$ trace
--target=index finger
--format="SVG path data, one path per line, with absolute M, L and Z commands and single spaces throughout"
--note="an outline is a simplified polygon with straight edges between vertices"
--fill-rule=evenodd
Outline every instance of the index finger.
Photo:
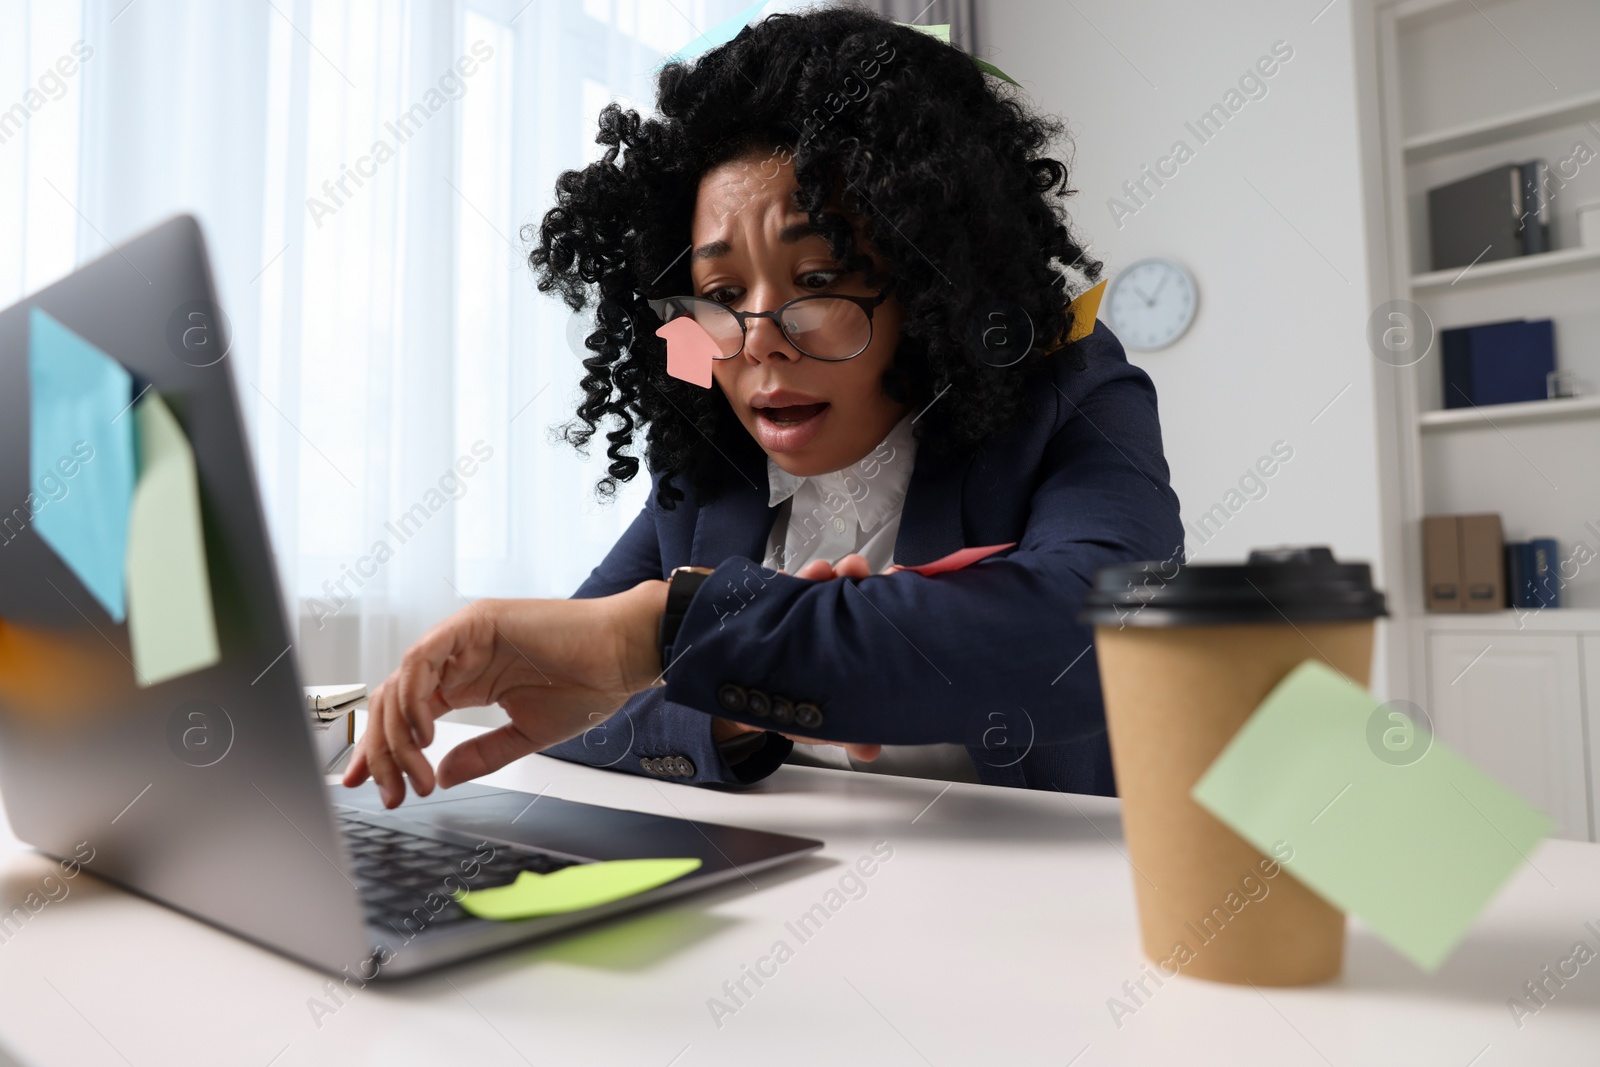
M 432 720 L 448 711 L 449 707 L 437 690 L 443 666 L 435 665 L 429 656 L 408 653 L 397 675 L 392 713 L 384 718 L 385 735 L 392 756 L 410 778 L 419 796 L 426 796 L 432 791 L 434 783 L 433 768 L 422 752 L 419 740 L 431 732 Z
M 449 751 L 440 761 L 438 778 L 441 788 L 447 789 L 457 784 L 483 776 L 539 749 L 537 744 L 520 731 L 514 723 L 508 723 L 498 728 L 464 742 Z

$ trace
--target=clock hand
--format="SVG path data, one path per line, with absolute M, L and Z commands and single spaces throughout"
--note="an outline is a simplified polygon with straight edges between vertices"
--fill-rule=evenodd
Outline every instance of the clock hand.
M 1166 282 L 1171 276 L 1171 271 L 1163 273 L 1161 280 L 1155 291 L 1150 298 L 1152 304 L 1159 295 Z
M 1153 306 L 1153 302 L 1151 298 L 1147 296 L 1137 285 L 1130 283 L 1130 287 L 1144 302 L 1148 306 Z

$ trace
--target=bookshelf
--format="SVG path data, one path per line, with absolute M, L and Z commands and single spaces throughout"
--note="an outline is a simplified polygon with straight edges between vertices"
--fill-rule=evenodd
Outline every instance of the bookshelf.
M 1424 615 L 1423 624 L 1429 632 L 1483 633 L 1488 635 L 1561 633 L 1582 636 L 1600 631 L 1600 609 L 1559 609 L 1487 612 L 1483 613 L 1432 613 Z
M 1482 263 L 1469 267 L 1426 272 L 1412 276 L 1411 287 L 1413 294 L 1448 289 L 1458 285 L 1476 286 L 1510 279 L 1530 279 L 1567 270 L 1595 270 L 1600 267 L 1600 248 L 1576 247 L 1511 259 Z M 1596 274 L 1595 284 L 1600 287 L 1600 273 Z
M 1403 142 L 1403 155 L 1406 162 L 1413 163 L 1546 131 L 1600 119 L 1600 91 L 1555 100 L 1512 113 L 1492 115 L 1451 129 L 1428 132 L 1406 138 Z
M 1396 665 L 1392 695 L 1420 703 L 1432 715 L 1441 738 L 1557 819 L 1559 835 L 1593 840 L 1600 829 L 1600 249 L 1580 244 L 1576 209 L 1600 200 L 1600 69 L 1591 46 L 1600 36 L 1600 4 L 1583 0 L 1369 0 L 1357 32 L 1376 87 L 1361 109 L 1372 205 L 1374 304 L 1405 299 L 1420 308 L 1435 330 L 1518 318 L 1553 319 L 1559 367 L 1579 377 L 1577 398 L 1462 409 L 1443 408 L 1439 343 L 1415 365 L 1375 367 L 1387 536 L 1386 575 L 1392 615 L 1384 648 Z M 1424 610 L 1421 520 L 1426 514 L 1499 512 L 1508 540 L 1555 537 L 1565 556 L 1581 543 L 1596 551 L 1594 560 L 1572 560 L 1559 609 L 1431 615 Z M 1436 271 L 1429 260 L 1427 190 L 1495 166 L 1539 158 L 1552 167 L 1550 253 Z
M 1600 396 L 1466 408 L 1423 411 L 1417 417 L 1419 431 L 1425 433 L 1460 428 L 1492 428 L 1507 424 L 1600 416 Z

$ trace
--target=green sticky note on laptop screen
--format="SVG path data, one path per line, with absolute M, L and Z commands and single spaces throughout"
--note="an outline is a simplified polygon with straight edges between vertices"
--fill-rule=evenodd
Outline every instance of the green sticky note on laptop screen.
M 139 446 L 139 474 L 130 514 L 127 553 L 128 617 L 131 649 L 139 685 L 153 685 L 213 665 L 220 660 L 204 542 L 202 513 L 195 457 L 182 428 L 162 397 L 152 389 L 136 404 L 133 413 Z
M 1192 789 L 1192 798 L 1266 855 L 1289 855 L 1282 867 L 1337 907 L 1352 914 L 1425 970 L 1437 968 L 1500 887 L 1553 826 L 1551 821 L 1431 736 L 1427 730 L 1322 663 L 1308 660 L 1288 675 L 1268 696 Z

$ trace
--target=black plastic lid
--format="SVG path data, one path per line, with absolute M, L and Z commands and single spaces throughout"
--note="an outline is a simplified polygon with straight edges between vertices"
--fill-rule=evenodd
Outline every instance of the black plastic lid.
M 1386 615 L 1384 594 L 1373 587 L 1367 563 L 1339 563 L 1326 546 L 1253 549 L 1246 564 L 1178 565 L 1172 561 L 1142 562 L 1104 566 L 1096 572 L 1093 588 L 1085 599 L 1080 621 L 1098 625 L 1173 626 L 1363 620 Z

